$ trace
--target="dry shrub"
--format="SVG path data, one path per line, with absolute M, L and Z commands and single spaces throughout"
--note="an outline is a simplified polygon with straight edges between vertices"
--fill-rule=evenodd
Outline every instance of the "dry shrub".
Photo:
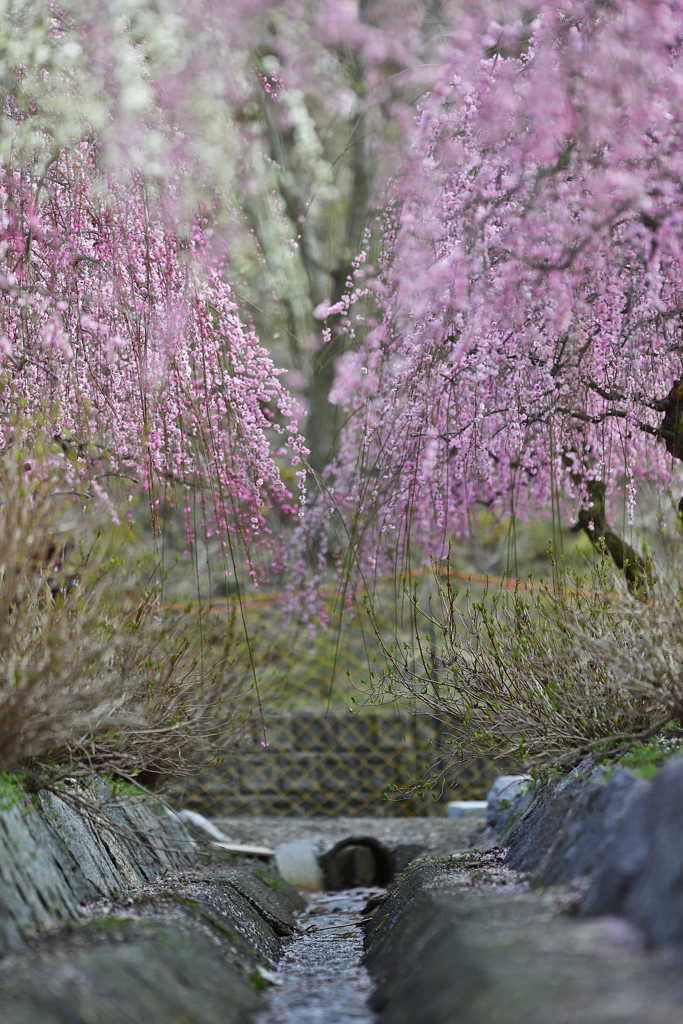
M 572 768 L 588 755 L 611 759 L 622 755 L 636 742 L 654 736 L 670 721 L 683 721 L 683 610 L 679 572 L 663 573 L 649 601 L 631 594 L 602 561 L 586 581 L 565 571 L 544 582 L 523 581 L 512 589 L 504 584 L 475 602 L 467 592 L 463 605 L 446 572 L 435 571 L 438 611 L 423 607 L 416 588 L 410 595 L 415 643 L 391 644 L 375 629 L 387 668 L 381 676 L 374 676 L 374 699 L 410 700 L 418 710 L 429 712 L 449 726 L 450 745 L 438 765 L 437 778 L 474 757 L 509 758 L 530 768 Z
M 21 463 L 6 457 L 0 464 L 0 767 L 30 770 L 42 780 L 109 772 L 125 776 L 187 774 L 212 765 L 240 739 L 244 692 L 248 689 L 247 673 L 232 653 L 230 630 L 208 637 L 213 624 L 202 614 L 163 612 L 158 606 L 153 576 L 148 586 L 141 570 L 131 570 L 121 552 L 121 534 L 112 524 L 94 530 L 91 517 L 81 516 L 75 521 L 73 498 L 65 495 L 59 476 L 34 469 L 25 473 Z

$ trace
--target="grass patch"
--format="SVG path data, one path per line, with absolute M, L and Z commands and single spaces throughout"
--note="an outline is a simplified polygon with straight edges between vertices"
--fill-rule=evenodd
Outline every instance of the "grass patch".
M 112 796 L 117 797 L 141 797 L 147 795 L 140 787 L 120 777 L 107 777 L 107 783 L 110 789 Z

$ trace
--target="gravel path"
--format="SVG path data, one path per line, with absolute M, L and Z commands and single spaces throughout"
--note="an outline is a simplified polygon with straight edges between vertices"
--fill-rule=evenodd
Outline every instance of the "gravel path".
M 425 845 L 427 854 L 441 856 L 475 846 L 483 831 L 485 820 L 476 818 L 463 820 L 440 818 L 412 817 L 400 818 L 322 817 L 318 818 L 290 817 L 235 817 L 215 819 L 215 824 L 234 842 L 274 847 L 278 844 L 304 838 L 309 840 L 320 852 L 324 852 L 341 839 L 353 836 L 373 837 L 389 845 L 401 843 L 420 843 Z

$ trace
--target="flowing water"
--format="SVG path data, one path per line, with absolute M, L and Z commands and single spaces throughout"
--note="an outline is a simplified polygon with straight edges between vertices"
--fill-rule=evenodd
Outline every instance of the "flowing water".
M 353 889 L 345 891 L 311 894 L 306 910 L 298 920 L 302 933 L 284 940 L 285 952 L 277 978 L 280 984 L 271 986 L 267 1007 L 257 1017 L 254 1024 L 374 1024 L 375 1015 L 366 1004 L 371 990 L 371 981 L 360 961 L 363 952 L 361 928 L 356 923 L 363 918 L 363 909 L 369 897 L 381 891 L 376 889 Z

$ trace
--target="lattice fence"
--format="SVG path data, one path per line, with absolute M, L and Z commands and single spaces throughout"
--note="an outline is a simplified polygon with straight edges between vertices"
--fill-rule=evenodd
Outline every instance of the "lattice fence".
M 444 803 L 450 799 L 482 799 L 497 774 L 515 767 L 506 762 L 474 761 L 446 780 L 447 785 L 434 801 L 430 792 L 420 795 L 415 791 L 406 796 L 395 790 L 408 791 L 417 779 L 424 777 L 439 754 L 442 726 L 428 717 L 365 710 L 357 715 L 338 712 L 300 711 L 275 715 L 268 723 L 268 749 L 262 748 L 257 728 L 248 746 L 209 774 L 178 783 L 171 794 L 176 803 L 210 816 L 256 815 L 419 816 L 444 814 Z

